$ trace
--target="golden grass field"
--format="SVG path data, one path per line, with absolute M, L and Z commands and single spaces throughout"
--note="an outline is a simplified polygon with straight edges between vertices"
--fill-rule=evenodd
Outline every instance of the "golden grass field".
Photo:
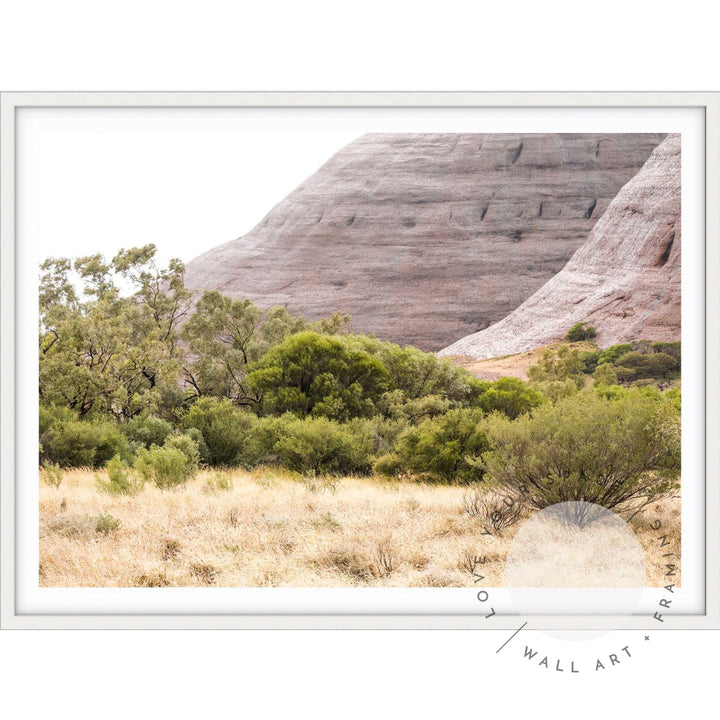
M 524 518 L 501 534 L 483 535 L 483 521 L 467 513 L 463 501 L 469 488 L 382 480 L 375 478 L 300 478 L 275 469 L 230 472 L 231 488 L 219 489 L 214 485 L 215 471 L 205 471 L 176 490 L 162 491 L 149 484 L 136 496 L 111 496 L 96 487 L 95 471 L 66 470 L 59 489 L 40 483 L 39 532 L 39 580 L 41 586 L 67 587 L 253 586 L 336 587 L 359 586 L 394 587 L 473 587 L 473 557 L 484 556 L 484 584 L 503 586 L 505 555 Z M 673 580 L 679 586 L 680 500 L 676 497 L 653 504 L 631 524 L 644 550 L 649 586 L 668 584 L 659 536 L 649 523 L 659 519 L 678 558 L 678 571 Z M 598 535 L 597 551 L 613 563 L 612 551 Z

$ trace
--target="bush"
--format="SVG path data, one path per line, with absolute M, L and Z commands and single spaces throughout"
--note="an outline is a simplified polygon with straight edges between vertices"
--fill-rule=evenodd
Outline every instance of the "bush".
M 96 476 L 96 482 L 99 489 L 103 492 L 113 495 L 134 495 L 141 489 L 142 484 L 129 467 L 124 463 L 119 455 L 115 455 L 107 465 L 107 471 L 108 481 L 103 480 L 101 476 Z
M 147 448 L 154 444 L 160 446 L 164 444 L 166 439 L 172 432 L 172 425 L 166 421 L 156 417 L 150 416 L 135 418 L 129 421 L 124 427 L 124 431 L 127 438 L 140 446 Z
M 579 391 L 578 385 L 576 379 L 571 378 L 567 378 L 563 380 L 554 380 L 536 381 L 532 383 L 532 387 L 551 402 L 556 402 L 561 399 L 569 397 L 575 394 Z
M 121 524 L 119 520 L 110 514 L 100 514 L 95 521 L 95 532 L 99 534 L 108 534 L 117 531 L 120 527 Z
M 217 471 L 212 477 L 208 478 L 207 483 L 209 490 L 216 492 L 229 492 L 233 486 L 233 482 L 231 477 L 227 472 Z
M 455 409 L 441 416 L 423 421 L 420 425 L 407 428 L 399 437 L 392 452 L 378 458 L 373 469 L 381 475 L 394 476 L 404 473 L 412 474 L 423 480 L 451 483 L 467 483 L 482 479 L 484 471 L 477 461 L 489 447 L 485 433 L 478 427 L 484 413 L 478 409 Z
M 615 362 L 626 353 L 632 350 L 633 348 L 631 344 L 618 344 L 609 347 L 602 352 L 598 360 L 598 365 Z
M 483 458 L 489 475 L 503 486 L 510 495 L 540 509 L 559 503 L 576 501 L 590 503 L 632 515 L 649 502 L 663 496 L 673 487 L 679 465 L 680 440 L 679 415 L 674 405 L 660 395 L 634 390 L 615 400 L 608 400 L 591 391 L 585 391 L 552 405 L 541 406 L 530 416 L 524 416 L 513 422 L 497 415 L 487 419 L 486 430 L 493 448 Z
M 220 400 L 216 398 L 201 398 L 182 416 L 181 423 L 188 433 L 192 433 L 193 429 L 201 433 L 202 443 L 198 443 L 202 461 L 211 465 L 236 466 L 239 462 L 247 436 L 256 421 L 255 415 L 237 408 L 227 399 Z M 197 438 L 194 434 L 192 438 L 197 442 Z
M 57 421 L 51 424 L 41 436 L 43 454 L 47 460 L 63 467 L 103 467 L 115 455 L 123 453 L 128 442 L 118 427 L 110 423 L 72 420 L 73 421 Z
M 189 460 L 182 451 L 173 447 L 159 447 L 154 445 L 147 449 L 141 449 L 136 455 L 134 467 L 145 481 L 153 481 L 157 487 L 164 490 L 182 484 L 192 476 Z
M 486 413 L 497 411 L 501 412 L 511 419 L 515 418 L 531 410 L 546 401 L 543 394 L 518 378 L 510 377 L 503 377 L 491 383 L 475 403 Z
M 601 354 L 601 350 L 597 350 L 593 351 L 589 351 L 581 353 L 582 368 L 582 372 L 586 374 L 592 374 L 598 365 Z
M 612 386 L 617 384 L 618 380 L 618 376 L 612 364 L 610 363 L 597 364 L 598 365 L 593 374 L 593 378 L 596 385 Z
M 568 340 L 572 342 L 578 342 L 594 338 L 596 334 L 595 328 L 586 322 L 578 322 L 570 328 L 565 337 Z
M 63 476 L 63 469 L 56 463 L 51 464 L 46 461 L 43 465 L 40 471 L 40 475 L 46 484 L 57 489 L 61 484 Z
M 586 382 L 583 373 L 583 362 L 579 351 L 564 344 L 555 349 L 547 348 L 543 351 L 538 362 L 528 368 L 527 375 L 530 380 L 538 383 L 570 379 L 575 383 L 578 389 L 582 388 Z
M 418 398 L 408 399 L 404 391 L 397 389 L 383 394 L 378 405 L 383 414 L 389 418 L 406 420 L 411 423 L 447 412 L 452 407 L 452 403 L 449 399 L 436 395 L 428 395 Z
M 678 341 L 674 342 L 654 342 L 651 346 L 652 352 L 657 353 L 664 353 L 675 358 L 678 364 L 678 371 L 680 370 L 681 356 L 681 343 Z
M 360 348 L 350 339 L 340 336 L 329 336 L 311 332 L 301 332 L 287 338 L 279 345 L 269 350 L 247 376 L 251 388 L 263 398 L 263 408 L 265 412 L 279 415 L 289 411 L 301 417 L 309 415 L 342 421 L 355 417 L 368 417 L 375 414 L 380 396 L 391 387 L 390 377 L 382 362 Z
M 186 458 L 186 468 L 190 476 L 194 476 L 198 469 L 200 457 L 199 448 L 195 440 L 187 434 L 174 434 L 167 439 L 164 446 L 166 448 L 172 448 L 180 450 Z
M 287 421 L 281 429 L 281 436 L 275 443 L 273 449 L 281 463 L 288 468 L 302 473 L 319 474 L 368 473 L 371 467 L 373 450 L 373 438 L 366 425 L 358 423 L 341 424 L 326 418 L 296 418 Z
M 676 376 L 679 371 L 679 361 L 671 355 L 661 352 L 647 354 L 637 351 L 631 351 L 626 353 L 613 365 L 619 380 L 627 382 L 645 379 L 666 379 Z
M 438 357 L 435 353 L 427 353 L 410 346 L 401 347 L 393 343 L 381 341 L 373 337 L 357 335 L 348 337 L 346 341 L 380 361 L 388 372 L 393 389 L 401 391 L 407 400 L 414 400 L 430 396 L 440 397 L 456 406 L 471 404 L 488 383 L 477 379 L 464 369 L 453 364 L 450 360 Z

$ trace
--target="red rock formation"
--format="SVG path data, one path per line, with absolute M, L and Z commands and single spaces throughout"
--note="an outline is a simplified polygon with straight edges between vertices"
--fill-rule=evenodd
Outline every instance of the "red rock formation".
M 638 339 L 673 341 L 680 340 L 681 306 L 681 225 L 681 144 L 679 135 L 669 135 L 654 151 L 639 173 L 624 186 L 595 225 L 587 240 L 560 272 L 508 316 L 485 330 L 465 337 L 441 351 L 441 355 L 462 355 L 480 359 L 516 353 L 535 348 L 563 338 L 571 326 L 578 322 L 589 322 L 597 331 L 596 342 L 602 347 Z
M 207 252 L 187 265 L 187 287 L 199 291 L 214 288 L 234 297 L 248 297 L 261 307 L 284 304 L 292 311 L 313 320 L 339 310 L 351 314 L 354 331 L 377 334 L 381 338 L 435 350 L 468 333 L 478 331 L 501 319 L 557 273 L 581 244 L 618 190 L 635 174 L 664 136 L 655 134 L 572 135 L 568 134 L 369 134 L 346 146 L 279 204 L 249 234 Z

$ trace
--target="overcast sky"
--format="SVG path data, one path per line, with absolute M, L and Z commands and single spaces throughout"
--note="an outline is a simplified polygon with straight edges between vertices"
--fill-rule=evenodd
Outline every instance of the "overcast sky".
M 361 134 L 353 131 L 288 131 L 281 128 L 242 127 L 221 113 L 192 117 L 182 113 L 147 114 L 127 113 L 33 111 L 19 124 L 21 148 L 19 199 L 28 211 L 21 214 L 20 238 L 34 246 L 39 261 L 49 256 L 76 256 L 100 252 L 111 258 L 119 248 L 155 243 L 162 261 L 175 256 L 187 262 L 206 250 L 247 233 L 273 207 L 338 150 Z

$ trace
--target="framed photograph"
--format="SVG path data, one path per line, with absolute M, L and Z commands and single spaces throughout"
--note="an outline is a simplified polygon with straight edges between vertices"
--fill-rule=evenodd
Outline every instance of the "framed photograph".
M 718 454 L 720 365 L 720 93 L 6 93 L 1 105 L 2 273 L 1 619 L 3 628 L 398 628 L 578 630 L 720 628 L 720 458 Z

